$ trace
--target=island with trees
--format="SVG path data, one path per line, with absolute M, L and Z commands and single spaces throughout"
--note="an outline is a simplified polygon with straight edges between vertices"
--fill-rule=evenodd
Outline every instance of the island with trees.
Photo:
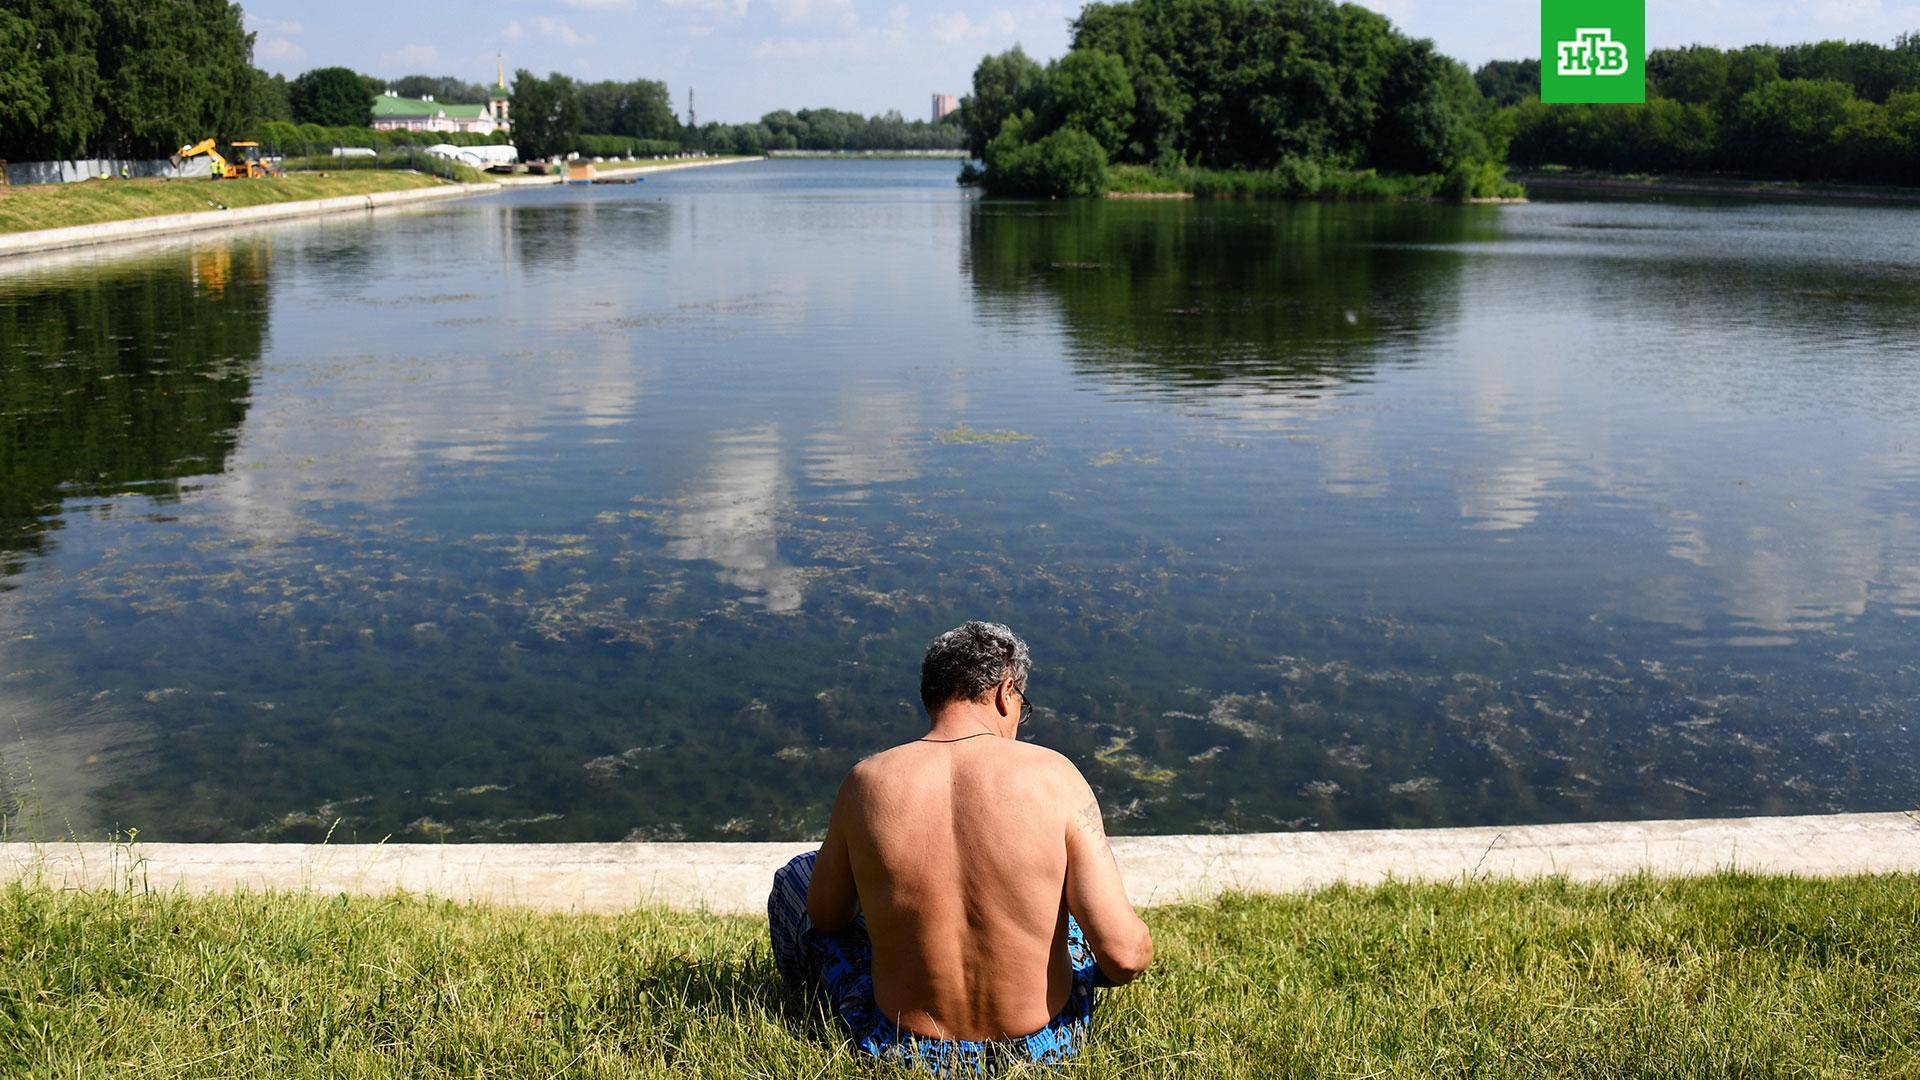
M 1114 192 L 1397 197 L 1501 197 L 1519 193 L 1504 177 L 1503 146 L 1484 122 L 1492 111 L 1466 67 L 1438 52 L 1431 41 L 1406 38 L 1387 18 L 1357 5 L 1321 0 L 1124 0 L 1086 5 L 1073 22 L 1069 53 L 1043 67 L 1017 48 L 981 61 L 961 110 L 970 148 L 985 167 L 970 174 L 994 194 L 1085 196 Z
M 1332 0 L 1123 0 L 1086 5 L 1073 22 L 1069 53 L 1044 66 L 1017 48 L 981 59 L 960 112 L 971 154 L 982 163 L 962 175 L 996 194 L 1046 196 L 1151 193 L 1301 197 L 1484 197 L 1516 194 L 1505 169 L 1573 169 L 1607 173 L 1920 186 L 1920 33 L 1903 34 L 1890 45 L 1835 41 L 1722 49 L 1702 45 L 1654 50 L 1647 58 L 1648 99 L 1645 104 L 1542 104 L 1538 59 L 1492 61 L 1473 72 L 1368 9 Z

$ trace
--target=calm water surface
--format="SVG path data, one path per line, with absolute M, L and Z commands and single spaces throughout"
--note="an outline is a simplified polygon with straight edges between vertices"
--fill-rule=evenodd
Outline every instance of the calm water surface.
M 0 776 L 10 835 L 96 835 L 133 826 L 151 840 L 790 838 L 818 834 L 840 773 L 863 753 L 918 734 L 917 657 L 932 634 L 970 616 L 1005 619 L 1034 643 L 1035 738 L 1082 765 L 1120 832 L 1313 829 L 1908 808 L 1920 787 L 1920 216 L 1908 208 L 1554 201 L 1524 206 L 983 203 L 953 184 L 951 163 L 767 163 L 660 175 L 633 187 L 541 191 L 0 267 Z

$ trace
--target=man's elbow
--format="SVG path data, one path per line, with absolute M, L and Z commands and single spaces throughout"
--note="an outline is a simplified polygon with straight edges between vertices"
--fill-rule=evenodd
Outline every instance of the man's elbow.
M 1141 922 L 1136 932 L 1119 941 L 1107 943 L 1107 947 L 1099 956 L 1101 970 L 1114 985 L 1124 985 L 1143 973 L 1151 964 L 1154 953 L 1154 946 L 1150 930 Z

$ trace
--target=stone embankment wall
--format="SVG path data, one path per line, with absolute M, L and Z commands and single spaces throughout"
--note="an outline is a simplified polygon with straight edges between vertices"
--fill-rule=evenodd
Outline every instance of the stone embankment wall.
M 470 184 L 411 189 L 211 211 L 167 215 L 0 235 L 0 256 L 77 247 L 324 214 L 372 210 L 383 207 L 500 191 L 499 184 Z
M 1390 880 L 1452 881 L 1553 876 L 1593 882 L 1642 873 L 1670 876 L 1698 875 L 1728 869 L 1813 876 L 1920 871 L 1920 826 L 1910 814 L 1877 814 L 1473 828 L 1199 836 L 1118 837 L 1111 841 L 1133 901 L 1147 906 L 1206 899 L 1228 891 L 1267 893 L 1303 891 L 1342 882 L 1365 885 Z M 642 905 L 747 914 L 763 911 L 772 871 L 813 843 L 384 844 L 376 845 L 65 843 L 0 845 L 0 880 L 31 880 L 53 887 L 284 891 L 381 895 L 401 890 L 453 899 L 566 911 L 618 911 Z

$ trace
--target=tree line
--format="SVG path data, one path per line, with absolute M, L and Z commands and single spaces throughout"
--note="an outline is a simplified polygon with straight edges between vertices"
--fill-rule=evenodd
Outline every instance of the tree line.
M 239 4 L 225 0 L 8 0 L 0 9 L 0 159 L 19 161 L 96 157 L 160 157 L 201 138 L 257 138 L 277 145 L 346 143 L 372 146 L 446 140 L 447 133 L 372 132 L 372 99 L 386 92 L 450 104 L 484 104 L 494 88 L 452 76 L 410 75 L 388 81 L 341 66 L 314 68 L 290 79 L 252 66 L 254 35 L 245 29 Z M 697 125 L 676 115 L 668 86 L 656 80 L 581 82 L 559 72 L 542 77 L 523 69 L 513 73 L 510 138 L 529 159 L 579 152 L 597 155 L 671 152 L 682 148 L 751 154 L 779 148 L 852 149 L 942 149 L 961 145 L 955 123 L 908 122 L 895 111 L 872 117 L 830 109 L 770 112 L 757 123 Z
M 156 157 L 174 151 L 187 139 L 241 131 L 255 120 L 259 77 L 250 64 L 253 36 L 242 26 L 240 6 L 227 0 L 10 0 L 0 11 L 0 159 L 27 160 L 104 156 Z
M 778 110 L 763 115 L 757 123 L 708 124 L 698 130 L 697 141 L 701 148 L 716 152 L 759 154 L 772 150 L 807 150 L 830 151 L 857 150 L 894 151 L 956 150 L 964 146 L 964 136 L 955 113 L 936 121 L 907 120 L 895 109 L 871 116 L 829 108 Z
M 1323 168 L 1453 175 L 1464 190 L 1498 181 L 1500 147 L 1487 139 L 1481 120 L 1489 110 L 1468 70 L 1424 41 L 1404 37 L 1385 17 L 1355 5 L 1319 0 L 1127 0 L 1086 5 L 1072 24 L 1070 52 L 1043 68 L 1017 48 L 982 60 L 961 110 L 970 150 L 986 164 L 983 181 L 991 191 L 1036 194 L 1090 194 L 1102 188 L 1110 164 L 1244 170 Z
M 1648 55 L 1646 105 L 1541 104 L 1538 61 L 1497 61 L 1475 73 L 1481 92 L 1501 106 L 1492 123 L 1510 140 L 1509 160 L 1520 167 L 1559 165 L 1614 172 L 1681 173 L 1723 172 L 1755 177 L 1920 185 L 1920 33 L 1908 33 L 1889 46 L 1865 42 L 1828 41 L 1786 46 L 1760 45 L 1728 50 L 1704 46 L 1657 50 Z

